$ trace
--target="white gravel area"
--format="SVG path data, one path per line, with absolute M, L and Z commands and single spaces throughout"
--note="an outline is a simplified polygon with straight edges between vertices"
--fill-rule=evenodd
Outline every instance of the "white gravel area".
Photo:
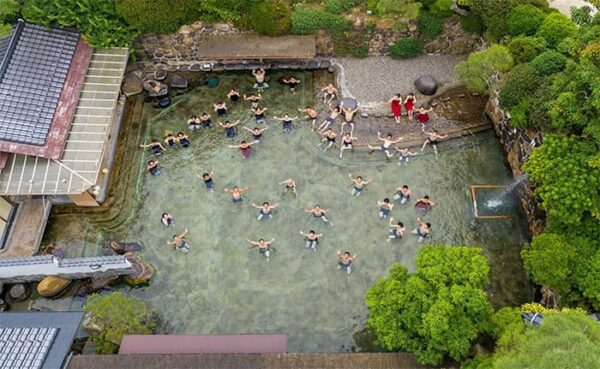
M 370 57 L 362 59 L 344 58 L 335 60 L 339 67 L 338 84 L 344 97 L 354 97 L 361 106 L 368 106 L 389 100 L 395 93 L 400 93 L 404 96 L 407 92 L 416 92 L 413 83 L 419 76 L 429 74 L 436 78 L 440 85 L 457 82 L 458 78 L 453 67 L 459 62 L 466 59 L 466 55 L 422 55 L 415 58 L 403 60 L 395 60 L 389 57 Z
M 550 7 L 557 9 L 564 14 L 570 17 L 570 9 L 572 6 L 579 7 L 586 5 L 591 7 L 593 9 L 595 8 L 588 3 L 588 2 L 581 0 L 550 0 L 549 3 L 550 3 Z

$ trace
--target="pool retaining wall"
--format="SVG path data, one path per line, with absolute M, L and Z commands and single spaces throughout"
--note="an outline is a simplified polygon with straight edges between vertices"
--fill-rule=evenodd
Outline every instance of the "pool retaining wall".
M 499 107 L 497 94 L 492 94 L 488 101 L 486 108 L 486 113 L 491 120 L 495 130 L 501 141 L 504 150 L 507 155 L 507 159 L 513 173 L 513 177 L 516 178 L 523 176 L 522 166 L 530 156 L 534 148 L 541 145 L 543 138 L 542 133 L 538 130 L 515 128 L 510 125 L 511 120 L 510 116 Z M 542 232 L 545 224 L 545 213 L 541 206 L 541 204 L 534 194 L 535 186 L 526 179 L 521 186 L 518 186 L 517 191 L 521 207 L 527 219 L 530 235 L 534 236 Z

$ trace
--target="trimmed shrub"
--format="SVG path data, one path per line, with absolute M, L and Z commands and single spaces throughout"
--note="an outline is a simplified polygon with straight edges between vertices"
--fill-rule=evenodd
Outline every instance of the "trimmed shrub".
M 522 5 L 519 5 L 510 10 L 507 19 L 507 29 L 510 34 L 515 36 L 523 34 L 529 36 L 534 35 L 544 20 L 545 16 L 543 11 L 529 4 Z
M 509 111 L 511 118 L 511 127 L 524 128 L 528 127 L 528 106 L 530 103 L 529 99 L 525 99 L 518 104 L 510 108 Z
M 401 38 L 396 41 L 393 46 L 391 46 L 389 50 L 391 58 L 398 59 L 405 59 L 413 57 L 421 53 L 422 49 L 422 46 L 420 42 L 414 38 L 410 37 Z
M 325 3 L 324 10 L 332 14 L 338 14 L 342 13 L 347 12 L 356 6 L 360 5 L 365 2 L 362 0 L 329 0 Z
M 381 16 L 390 15 L 397 15 L 404 18 L 409 19 L 415 19 L 418 15 L 422 4 L 413 0 L 377 0 L 376 4 L 374 7 L 375 13 Z
M 520 103 L 524 99 L 532 95 L 542 81 L 540 74 L 529 64 L 519 64 L 512 69 L 503 84 L 499 96 L 499 102 L 501 107 L 505 109 L 510 108 Z
M 169 33 L 175 31 L 182 25 L 192 21 L 199 17 L 200 0 L 117 0 L 117 12 L 132 26 L 142 33 Z
M 552 48 L 556 47 L 564 38 L 575 35 L 577 31 L 577 27 L 574 23 L 561 13 L 550 13 L 544 20 L 537 33 L 538 36 L 543 38 L 548 42 L 548 46 Z
M 20 13 L 20 3 L 16 0 L 0 0 L 0 23 L 11 23 L 15 22 L 18 18 Z
M 451 4 L 452 6 L 452 0 L 436 0 L 430 7 L 430 12 L 434 15 L 441 17 L 447 17 L 452 15 Z
M 544 76 L 552 74 L 560 71 L 564 69 L 567 59 L 564 55 L 554 50 L 550 50 L 542 53 L 536 57 L 529 63 L 540 75 Z
M 288 2 L 284 0 L 267 0 L 252 8 L 250 12 L 250 22 L 252 29 L 261 35 L 276 36 L 288 33 L 291 27 L 291 19 L 292 9 Z
M 0 37 L 2 37 L 6 36 L 10 34 L 12 30 L 12 25 L 8 24 L 4 24 L 0 23 Z
M 546 42 L 544 39 L 537 37 L 518 36 L 509 42 L 508 47 L 516 63 L 523 63 L 531 61 L 535 57 L 545 50 L 546 46 Z
M 433 15 L 429 13 L 423 13 L 418 16 L 418 24 L 419 32 L 429 38 L 434 38 L 442 32 L 443 28 L 443 21 L 440 17 Z
M 333 33 L 339 33 L 347 31 L 351 28 L 350 23 L 343 16 L 334 15 L 318 9 L 306 8 L 299 8 L 294 10 L 291 17 L 291 31 L 295 34 L 310 34 L 322 29 L 327 30 Z
M 576 7 L 572 7 L 570 8 L 571 20 L 577 24 L 577 25 L 581 25 L 589 23 L 592 19 L 591 12 L 592 11 L 591 7 L 587 6 L 583 6 L 578 8 Z
M 477 14 L 473 12 L 469 12 L 466 16 L 460 16 L 460 22 L 461 26 L 464 31 L 472 33 L 483 34 L 486 29 L 485 25 L 481 17 Z

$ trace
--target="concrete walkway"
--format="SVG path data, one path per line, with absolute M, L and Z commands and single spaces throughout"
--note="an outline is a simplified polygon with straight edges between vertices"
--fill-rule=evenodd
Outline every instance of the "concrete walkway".
M 344 58 L 335 60 L 339 70 L 337 83 L 344 97 L 354 97 L 359 103 L 361 107 L 372 107 L 388 100 L 397 93 L 405 95 L 409 92 L 416 92 L 413 83 L 419 76 L 429 74 L 433 76 L 443 85 L 457 82 L 458 78 L 454 71 L 454 66 L 459 62 L 466 59 L 466 55 L 423 55 L 418 57 L 404 60 L 396 60 L 389 57 L 371 57 L 363 59 Z

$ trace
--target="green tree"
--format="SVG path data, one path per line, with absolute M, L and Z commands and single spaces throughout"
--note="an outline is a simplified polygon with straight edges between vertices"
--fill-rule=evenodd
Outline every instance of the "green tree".
M 508 44 L 508 48 L 516 64 L 517 63 L 523 63 L 528 62 L 538 55 L 546 49 L 546 42 L 543 38 L 537 37 L 519 36 L 512 39 Z
M 488 320 L 492 311 L 484 288 L 488 282 L 489 267 L 486 259 L 481 253 L 481 249 L 457 246 L 429 245 L 419 250 L 416 260 L 417 272 L 408 275 L 406 268 L 399 264 L 393 265 L 388 278 L 380 280 L 368 290 L 366 300 L 369 310 L 368 325 L 376 332 L 380 344 L 390 350 L 402 350 L 416 353 L 419 362 L 424 364 L 439 365 L 446 355 L 458 360 L 465 358 L 478 334 L 488 329 Z
M 538 369 L 559 368 L 582 369 L 596 368 L 600 362 L 600 325 L 595 321 L 581 312 L 572 311 L 568 313 L 550 312 L 544 315 L 543 322 L 540 327 L 529 327 L 505 342 L 500 344 L 493 358 L 493 369 Z
M 129 24 L 137 29 L 142 33 L 168 33 L 176 31 L 183 24 L 196 20 L 200 15 L 199 10 L 200 4 L 200 0 L 117 0 L 117 11 Z
M 16 0 L 0 0 L 0 23 L 11 23 L 15 22 L 18 18 L 20 13 L 20 7 L 21 9 L 20 3 Z
M 471 53 L 466 61 L 463 61 L 456 65 L 455 69 L 461 80 L 469 90 L 476 92 L 483 93 L 488 92 L 492 84 L 491 77 L 498 77 L 499 73 L 506 72 L 510 70 L 513 65 L 513 60 L 508 49 L 501 45 L 496 44 L 485 50 L 478 52 Z
M 566 65 L 567 59 L 564 55 L 558 52 L 553 50 L 549 50 L 544 52 L 537 56 L 529 63 L 540 75 L 545 76 L 562 71 Z
M 530 64 L 519 64 L 510 71 L 502 86 L 499 96 L 499 103 L 502 108 L 507 109 L 519 104 L 523 100 L 530 97 L 535 92 L 542 80 L 542 78 L 538 72 Z
M 83 309 L 92 325 L 99 327 L 100 332 L 96 333 L 92 333 L 92 339 L 96 345 L 96 352 L 103 354 L 110 354 L 115 352 L 119 345 L 124 335 L 131 334 L 152 334 L 157 325 L 156 319 L 154 315 L 146 306 L 144 302 L 132 297 L 126 296 L 120 292 L 114 292 L 106 295 L 95 294 L 89 297 Z
M 276 36 L 285 34 L 289 32 L 291 25 L 291 18 L 292 10 L 290 4 L 285 0 L 266 0 L 251 9 L 250 14 L 252 28 L 259 34 L 263 35 Z
M 599 219 L 598 199 L 600 198 L 600 170 L 589 165 L 588 160 L 599 151 L 592 142 L 586 142 L 575 136 L 562 136 L 550 134 L 545 136 L 543 144 L 535 149 L 527 162 L 523 165 L 523 169 L 537 185 L 535 193 L 542 201 L 541 206 L 546 210 L 548 225 L 560 230 L 577 228 L 578 232 L 584 235 L 587 230 L 581 228 L 583 218 L 596 214 L 594 218 Z
M 556 12 L 548 15 L 544 20 L 538 30 L 537 36 L 544 38 L 548 42 L 548 46 L 552 48 L 556 47 L 563 39 L 570 36 L 574 36 L 577 32 L 577 26 L 567 17 L 561 13 Z
M 508 15 L 507 22 L 507 27 L 508 33 L 515 36 L 523 34 L 521 35 L 531 36 L 535 34 L 546 16 L 543 11 L 536 7 L 528 4 L 522 4 L 511 9 Z

